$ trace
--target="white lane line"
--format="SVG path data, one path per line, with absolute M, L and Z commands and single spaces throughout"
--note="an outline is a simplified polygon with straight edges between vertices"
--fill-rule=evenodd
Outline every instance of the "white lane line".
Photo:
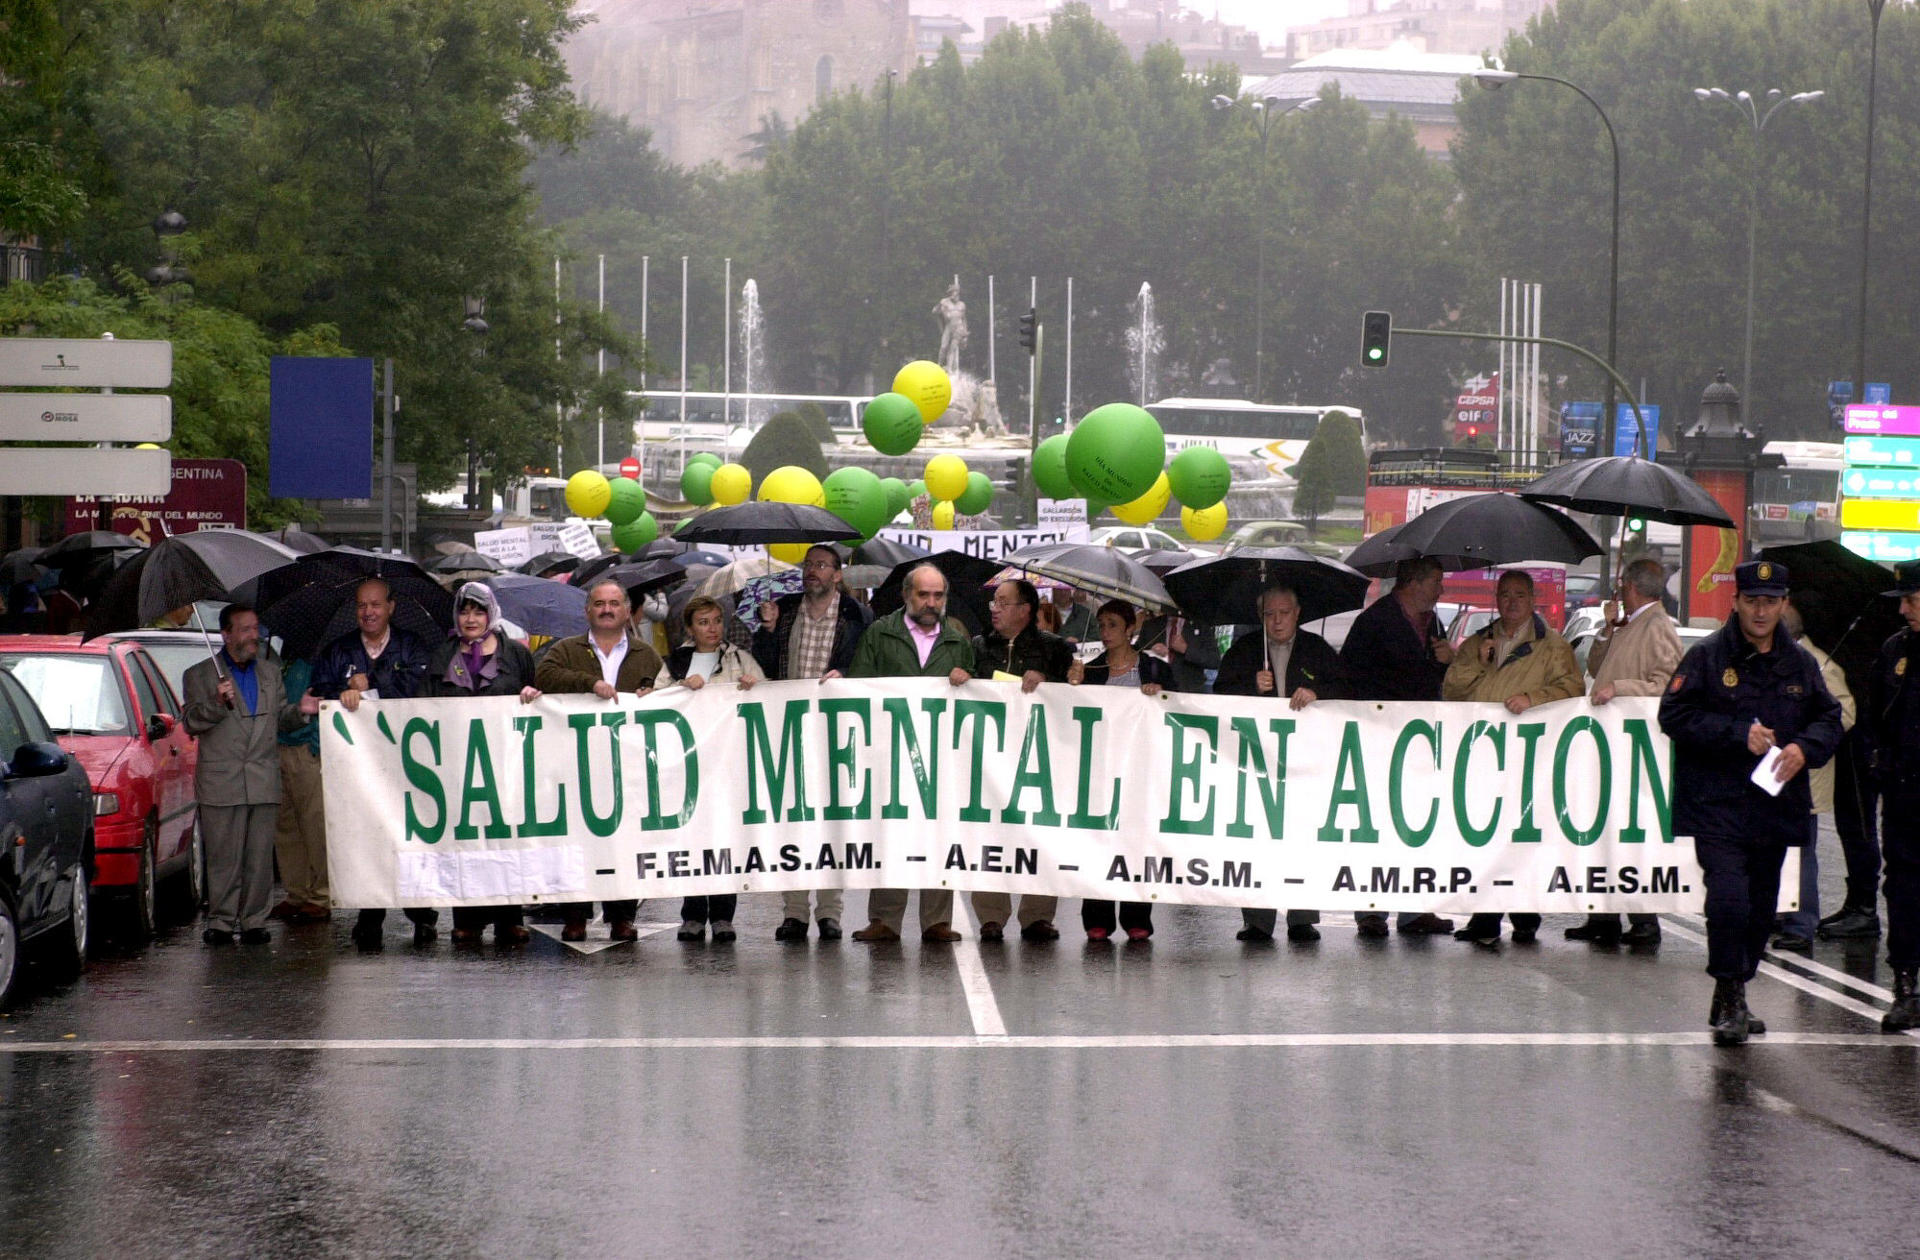
M 1770 949 L 1766 953 L 1766 957 L 1812 972 L 1856 993 L 1891 1003 L 1894 997 L 1890 990 L 1799 954 L 1784 953 Z M 1704 930 L 1704 919 L 1694 915 L 1672 915 L 1667 918 L 1682 920 L 1699 930 Z
M 957 971 L 966 999 L 975 1036 L 1001 1038 L 1007 1037 L 1007 1031 L 982 960 L 977 940 L 978 922 L 971 907 L 969 893 L 955 892 L 955 901 L 963 916 L 972 929 L 953 945 Z
M 606 1050 L 979 1049 L 1000 1048 L 1052 1050 L 1397 1048 L 1710 1046 L 1710 1031 L 1677 1032 L 1172 1034 L 1084 1035 L 712 1036 L 605 1038 L 438 1038 L 31 1041 L 0 1043 L 0 1055 L 192 1052 L 333 1052 Z M 1749 1049 L 1771 1046 L 1864 1047 L 1915 1050 L 1917 1042 L 1907 1037 L 1872 1034 L 1801 1033 L 1770 1033 L 1748 1043 Z
M 1786 971 L 1772 963 L 1762 962 L 1758 969 L 1759 974 L 1778 981 L 1878 1024 L 1885 1012 L 1837 992 L 1830 988 Z M 1684 939 L 1704 947 L 1706 943 L 1705 936 L 1675 922 L 1671 916 L 1665 916 L 1667 930 Z M 1889 1040 L 1914 1040 L 1914 1033 L 1886 1034 Z

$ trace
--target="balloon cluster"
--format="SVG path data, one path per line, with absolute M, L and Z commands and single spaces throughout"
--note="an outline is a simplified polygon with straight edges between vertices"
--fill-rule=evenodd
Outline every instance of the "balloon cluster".
M 565 500 L 572 514 L 589 519 L 605 519 L 612 526 L 611 539 L 617 551 L 632 552 L 643 549 L 659 536 L 658 524 L 646 507 L 646 493 L 636 476 L 621 475 L 611 479 L 596 471 L 582 470 L 572 475 L 565 485 Z
M 1034 453 L 1034 481 L 1043 496 L 1055 499 L 1084 498 L 1090 518 L 1107 509 L 1126 524 L 1145 525 L 1158 517 L 1173 499 L 1180 501 L 1182 527 L 1196 541 L 1208 541 L 1222 534 L 1229 518 L 1224 501 L 1231 484 L 1231 469 L 1225 457 L 1211 447 L 1188 447 L 1170 462 L 1165 459 L 1165 436 L 1158 422 L 1145 409 L 1126 403 L 1109 403 L 1087 414 L 1070 434 L 1057 435 L 1042 442 Z
M 917 360 L 904 365 L 895 376 L 892 391 L 875 397 L 865 408 L 862 430 L 875 450 L 885 455 L 904 455 L 916 448 L 927 426 L 945 412 L 952 400 L 952 383 L 945 370 L 931 361 Z M 960 457 L 944 453 L 928 459 L 921 478 L 909 486 L 893 478 L 883 479 L 888 492 L 888 521 L 923 495 L 929 500 L 934 528 L 951 529 L 957 516 L 979 515 L 990 505 L 994 491 L 992 481 L 983 473 L 971 471 Z

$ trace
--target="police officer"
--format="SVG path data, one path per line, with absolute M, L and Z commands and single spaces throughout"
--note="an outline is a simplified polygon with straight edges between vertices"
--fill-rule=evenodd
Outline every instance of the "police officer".
M 1920 684 L 1920 561 L 1896 565 L 1896 588 L 1886 594 L 1898 596 L 1906 626 L 1883 644 L 1872 678 L 1867 712 L 1861 715 L 1871 765 L 1885 805 L 1881 831 L 1884 859 L 1889 961 L 1894 973 L 1894 1003 L 1881 1025 L 1890 1034 L 1920 1027 L 1920 994 L 1917 990 L 1917 974 L 1920 970 Z
M 1692 648 L 1681 661 L 1662 700 L 1659 722 L 1674 744 L 1674 833 L 1692 836 L 1705 877 L 1709 973 L 1716 981 L 1709 1021 L 1716 1045 L 1740 1044 L 1766 1027 L 1748 1011 L 1744 987 L 1756 972 L 1771 933 L 1786 848 L 1811 843 L 1815 829 L 1807 770 L 1830 760 L 1842 735 L 1841 708 L 1826 688 L 1815 661 L 1778 627 L 1788 590 L 1787 566 L 1763 560 L 1737 566 L 1735 612 L 1721 631 Z M 1751 781 L 1758 764 L 1778 750 L 1771 774 L 1780 787 L 1776 797 Z

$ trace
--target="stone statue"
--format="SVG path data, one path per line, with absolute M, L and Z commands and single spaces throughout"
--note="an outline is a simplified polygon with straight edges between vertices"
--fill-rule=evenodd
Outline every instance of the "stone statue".
M 941 337 L 937 361 L 951 375 L 959 370 L 960 354 L 970 339 L 965 317 L 965 304 L 960 297 L 960 287 L 957 278 L 949 286 L 944 297 L 931 312 L 941 321 Z

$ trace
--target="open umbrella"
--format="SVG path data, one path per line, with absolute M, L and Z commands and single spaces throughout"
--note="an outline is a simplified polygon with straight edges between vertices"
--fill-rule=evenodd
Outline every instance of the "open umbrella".
M 749 555 L 740 558 L 716 570 L 698 586 L 697 594 L 715 598 L 732 595 L 740 591 L 750 580 L 797 567 L 767 556 Z
M 320 536 L 307 531 L 296 525 L 289 525 L 265 535 L 300 554 L 311 554 L 327 549 L 331 544 Z
M 904 562 L 918 558 L 924 558 L 928 553 L 917 547 L 891 540 L 877 538 L 854 548 L 851 555 L 851 563 L 859 565 L 879 565 L 891 569 Z
M 1758 557 L 1782 564 L 1788 569 L 1793 605 L 1800 613 L 1808 638 L 1832 656 L 1845 671 L 1856 696 L 1863 696 L 1881 644 L 1904 625 L 1895 599 L 1885 597 L 1896 579 L 1888 568 L 1861 557 L 1832 539 L 1764 548 Z
M 1183 566 L 1205 558 L 1201 554 L 1182 549 L 1163 549 L 1139 552 L 1135 557 L 1143 566 L 1164 580 L 1169 573 Z
M 863 535 L 839 516 L 821 507 L 769 501 L 751 501 L 707 510 L 676 532 L 675 538 L 686 543 L 716 543 L 737 546 L 858 540 Z
M 431 572 L 442 575 L 461 573 L 496 573 L 505 571 L 506 567 L 494 559 L 476 551 L 465 551 L 447 555 L 433 562 L 430 567 Z
M 432 644 L 445 636 L 452 623 L 454 597 L 410 558 L 337 545 L 328 550 L 303 556 L 248 583 L 233 593 L 256 606 L 262 622 L 283 639 L 285 655 L 292 660 L 315 655 L 327 642 L 355 628 L 354 594 L 359 582 L 374 576 L 388 582 L 397 603 L 392 623 Z
M 1479 568 L 1530 561 L 1574 563 L 1600 553 L 1600 545 L 1577 523 L 1563 512 L 1504 493 L 1484 493 L 1440 503 L 1397 528 L 1389 545 L 1412 550 L 1412 554 L 1436 558 L 1447 568 Z M 1373 559 L 1358 548 L 1348 558 L 1349 566 L 1368 573 L 1360 562 Z
M 903 586 L 907 574 L 920 564 L 932 564 L 948 578 L 948 613 L 966 625 L 971 633 L 980 634 L 990 623 L 990 591 L 987 585 L 1001 570 L 1001 562 L 950 550 L 907 559 L 895 566 L 871 597 L 870 606 L 876 616 L 888 614 L 904 606 Z
M 480 580 L 495 593 L 503 617 L 526 631 L 531 636 L 566 637 L 586 632 L 587 592 L 565 584 L 525 574 L 497 573 Z
M 44 550 L 37 560 L 44 567 L 56 569 L 82 568 L 93 565 L 107 555 L 141 550 L 145 545 L 127 535 L 105 530 L 92 530 L 68 535 Z
M 1671 524 L 1734 528 L 1734 523 L 1722 506 L 1695 481 L 1676 470 L 1636 456 L 1617 456 L 1567 462 L 1539 477 L 1519 492 L 1519 498 L 1592 514 L 1615 516 L 1641 516 Z
M 1401 543 L 1398 536 L 1404 524 L 1379 531 L 1362 541 L 1346 558 L 1345 565 L 1365 575 L 1377 578 L 1390 576 L 1400 561 L 1421 557 L 1422 553 L 1414 547 Z M 1469 556 L 1435 555 L 1428 558 L 1437 559 L 1444 569 L 1451 571 L 1481 567 L 1483 562 Z
M 1006 557 L 1009 564 L 1030 573 L 1061 581 L 1077 589 L 1109 599 L 1117 599 L 1158 612 L 1174 611 L 1176 605 L 1161 580 L 1142 564 L 1113 547 L 1071 543 L 1047 543 L 1021 549 Z
M 1165 587 L 1190 619 L 1207 625 L 1250 624 L 1260 621 L 1258 602 L 1260 592 L 1271 584 L 1292 587 L 1301 605 L 1301 621 L 1309 622 L 1363 607 L 1371 579 L 1337 561 L 1296 548 L 1284 547 L 1244 548 L 1223 556 L 1197 559 L 1165 576 Z
M 890 567 L 874 564 L 853 564 L 845 567 L 841 574 L 842 585 L 848 589 L 859 590 L 863 589 L 870 590 L 884 582 L 890 573 Z
M 653 591 L 674 586 L 688 579 L 688 571 L 668 558 L 656 558 L 640 563 L 618 564 L 602 572 L 601 579 L 618 581 L 628 593 L 630 600 L 637 604 L 640 598 Z
M 557 574 L 572 574 L 582 565 L 580 558 L 564 551 L 550 551 L 535 556 L 517 567 L 521 573 L 548 579 Z
M 24 548 L 6 554 L 0 561 L 0 583 L 5 585 L 34 584 L 44 577 L 47 570 L 39 561 L 41 548 Z
M 204 600 L 226 600 L 235 588 L 298 559 L 298 553 L 269 537 L 236 530 L 203 530 L 165 538 L 121 567 L 86 609 L 85 638 L 138 628 L 173 610 Z

